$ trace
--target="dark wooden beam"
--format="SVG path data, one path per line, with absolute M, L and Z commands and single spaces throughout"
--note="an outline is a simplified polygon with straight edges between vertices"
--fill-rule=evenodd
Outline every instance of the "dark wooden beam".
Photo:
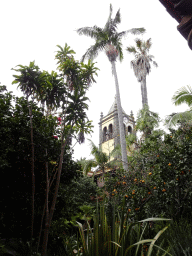
M 160 0 L 158 1 L 162 3 L 161 4 L 165 7 L 167 11 L 173 18 L 177 20 L 178 23 L 180 23 L 182 18 L 179 12 L 175 10 L 174 5 L 175 4 L 173 0 L 172 1 L 170 0 Z
M 169 14 L 180 23 L 179 24 L 177 27 L 178 30 L 184 38 L 188 41 L 188 45 L 191 50 L 192 50 L 192 0 L 159 0 L 159 1 L 166 9 Z

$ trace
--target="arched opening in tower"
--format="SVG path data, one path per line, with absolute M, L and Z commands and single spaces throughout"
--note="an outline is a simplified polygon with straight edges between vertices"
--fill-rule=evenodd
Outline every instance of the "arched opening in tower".
M 132 127 L 130 126 L 128 126 L 128 135 L 132 133 Z
M 109 139 L 112 139 L 113 135 L 113 125 L 111 123 L 109 126 Z
M 107 127 L 104 127 L 103 132 L 103 141 L 104 143 L 107 139 Z

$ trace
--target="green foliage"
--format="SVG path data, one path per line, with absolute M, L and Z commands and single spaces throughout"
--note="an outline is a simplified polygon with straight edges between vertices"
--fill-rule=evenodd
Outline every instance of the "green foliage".
M 92 170 L 90 169 L 93 167 L 98 167 L 98 170 L 101 170 L 103 174 L 105 171 L 105 169 L 112 167 L 112 163 L 108 162 L 109 160 L 109 158 L 106 153 L 103 153 L 101 149 L 100 149 L 90 140 L 91 153 L 94 157 L 94 159 L 83 159 L 79 160 L 79 164 L 81 165 L 82 171 L 84 175 L 87 175 L 88 172 Z
M 78 223 L 79 229 L 79 238 L 76 245 L 73 250 L 69 249 L 73 247 L 68 244 L 68 255 L 73 255 L 74 252 L 78 255 L 107 255 L 123 256 L 128 255 L 143 255 L 147 247 L 149 248 L 148 253 L 144 255 L 150 256 L 152 251 L 154 251 L 155 244 L 159 237 L 165 230 L 167 227 L 162 230 L 152 239 L 145 239 L 144 234 L 146 230 L 147 224 L 150 221 L 160 221 L 168 219 L 152 218 L 137 222 L 130 222 L 129 215 L 124 207 L 122 209 L 118 216 L 116 218 L 114 207 L 111 213 L 113 217 L 110 223 L 105 213 L 104 206 L 100 204 L 100 210 L 97 209 L 97 212 L 94 216 L 94 224 L 92 229 L 87 221 L 88 228 L 84 229 L 81 223 Z M 160 250 L 165 251 L 161 247 Z M 166 253 L 170 256 L 172 254 Z
M 178 105 L 185 103 L 190 107 L 191 107 L 192 103 L 192 88 L 189 86 L 185 87 L 183 87 L 176 92 L 172 98 L 173 103 L 177 106 Z
M 41 84 L 42 74 L 39 70 L 39 67 L 35 65 L 35 61 L 31 62 L 30 62 L 29 66 L 18 65 L 19 68 L 15 69 L 11 69 L 22 74 L 20 75 L 14 75 L 12 76 L 16 79 L 11 83 L 14 84 L 18 84 L 18 88 L 19 86 L 21 90 L 27 97 L 27 98 L 32 95 L 35 97 L 38 94 L 36 93 L 40 93 L 40 88 Z
M 3 208 L 1 218 L 1 235 L 7 242 L 9 238 L 18 237 L 22 240 L 24 244 L 30 239 L 31 201 L 31 172 L 30 121 L 28 111 L 28 104 L 32 109 L 34 146 L 35 152 L 34 160 L 35 164 L 36 190 L 35 191 L 35 211 L 34 238 L 33 243 L 36 244 L 39 232 L 43 208 L 46 185 L 45 174 L 45 164 L 47 164 L 50 185 L 49 200 L 53 200 L 53 190 L 50 189 L 55 183 L 55 178 L 57 174 L 62 136 L 66 139 L 69 134 L 75 136 L 81 133 L 90 133 L 92 126 L 90 120 L 86 121 L 86 115 L 85 111 L 89 106 L 85 103 L 88 99 L 85 95 L 84 85 L 90 83 L 89 76 L 93 80 L 93 74 L 91 71 L 94 67 L 93 63 L 81 64 L 83 68 L 78 71 L 82 74 L 74 80 L 78 87 L 71 90 L 66 83 L 63 84 L 55 71 L 49 75 L 45 70 L 42 74 L 34 63 L 30 63 L 29 67 L 20 66 L 16 71 L 20 72 L 14 82 L 18 83 L 23 92 L 27 94 L 27 99 L 14 97 L 11 93 L 7 93 L 5 87 L 1 87 L 0 102 L 1 107 L 0 122 L 0 137 L 2 141 L 0 159 L 2 179 L 1 180 L 1 195 L 6 194 L 6 198 L 1 197 L 0 201 Z M 62 185 L 60 189 L 58 195 L 59 200 L 56 205 L 55 214 L 53 220 L 62 218 L 67 221 L 68 214 L 64 214 L 63 206 L 69 202 L 66 197 L 62 197 L 64 192 L 62 186 L 67 186 L 72 178 L 80 176 L 77 171 L 79 167 L 71 160 L 70 145 L 68 142 L 65 146 L 62 170 L 60 180 Z M 47 109 L 53 106 L 57 108 L 61 107 L 63 111 L 59 121 L 51 115 L 44 116 L 44 114 L 34 101 L 36 99 L 42 103 L 46 102 Z M 55 237 L 56 232 L 53 228 L 50 233 L 49 246 L 49 252 L 53 245 L 59 243 Z M 78 207 L 85 203 L 86 198 L 77 205 Z M 23 249 L 18 245 L 18 254 Z M 73 214 L 74 216 L 77 208 L 73 207 Z M 29 96 L 32 96 L 33 101 L 29 101 Z M 37 85 L 36 81 L 39 82 L 37 91 Z M 13 208 L 16 203 L 17 207 Z M 78 141 L 82 141 L 82 137 Z M 11 103 L 14 102 L 14 107 Z M 78 196 L 81 193 L 77 192 Z M 87 196 L 90 202 L 89 195 Z
M 190 219 L 191 217 L 192 203 L 192 186 L 191 188 L 192 180 L 191 172 L 192 166 L 191 156 L 192 150 L 192 145 L 191 141 L 192 137 L 192 125 L 186 125 L 176 130 L 171 130 L 169 134 L 165 134 L 163 139 L 162 133 L 158 131 L 153 131 L 151 135 L 141 143 L 129 158 L 129 173 L 122 172 L 116 172 L 116 178 L 111 177 L 107 179 L 105 184 L 109 199 L 118 206 L 123 196 L 125 196 L 128 209 L 130 209 L 131 216 L 135 219 L 144 218 L 151 216 L 166 216 L 178 220 L 183 217 Z
M 178 256 L 176 255 L 183 256 L 188 256 L 192 255 L 192 228 L 191 221 L 189 222 L 188 220 L 182 219 L 176 222 L 171 222 L 169 228 L 165 234 L 164 237 L 168 243 L 170 247 L 170 253 L 174 256 Z
M 170 128 L 174 127 L 174 126 L 176 127 L 186 123 L 191 123 L 192 118 L 192 114 L 191 110 L 188 111 L 176 113 L 173 113 L 167 116 L 166 115 L 165 122 L 165 126 L 169 127 Z
M 165 124 L 168 127 L 170 127 L 178 125 L 185 123 L 191 123 L 192 117 L 192 113 L 191 109 L 192 103 L 192 90 L 190 86 L 186 86 L 188 87 L 183 87 L 180 89 L 173 95 L 172 100 L 173 102 L 176 106 L 185 103 L 190 107 L 190 109 L 184 112 L 177 113 L 173 113 L 167 116 L 166 115 Z
M 90 206 L 94 207 L 95 205 L 92 198 L 96 196 L 96 185 L 90 178 L 86 177 L 79 177 L 78 179 L 74 179 L 69 182 L 71 183 L 67 185 L 69 186 L 61 185 L 60 191 L 61 190 L 59 205 L 62 207 L 63 214 L 63 218 L 67 219 L 68 221 L 72 220 L 72 216 L 73 217 L 81 212 L 80 207 L 84 205 Z
M 149 137 L 153 129 L 159 126 L 160 119 L 158 114 L 149 110 L 149 107 L 146 105 L 145 104 L 144 108 L 139 111 L 137 116 L 136 127 L 136 131 L 140 131 L 144 133 L 143 134 L 145 138 Z
M 85 35 L 95 39 L 95 44 L 90 47 L 82 57 L 82 62 L 86 58 L 90 59 L 94 59 L 98 54 L 101 51 L 106 50 L 106 46 L 113 45 L 117 51 L 118 52 L 119 60 L 122 61 L 123 57 L 122 45 L 121 41 L 122 37 L 129 33 L 136 34 L 141 34 L 145 32 L 145 28 L 135 28 L 125 31 L 123 31 L 119 33 L 117 31 L 117 25 L 121 23 L 121 21 L 120 10 L 118 10 L 116 14 L 114 19 L 112 19 L 112 6 L 110 3 L 110 11 L 108 19 L 104 27 L 105 28 L 96 27 L 98 26 L 79 28 L 76 32 L 80 35 Z
M 19 237 L 25 240 L 29 239 L 30 231 L 31 188 L 31 166 L 30 129 L 28 110 L 28 103 L 23 97 L 19 98 L 15 97 L 9 92 L 0 94 L 0 106 L 1 110 L 0 117 L 0 137 L 1 141 L 0 154 L 0 169 L 1 173 L 0 188 L 0 202 L 2 207 L 1 214 L 1 224 L 0 222 L 1 237 L 8 238 L 15 237 Z M 45 117 L 35 103 L 31 103 L 33 107 L 34 142 L 35 152 L 35 168 L 36 184 L 35 217 L 36 221 L 35 230 L 35 237 L 39 232 L 39 226 L 44 202 L 45 186 L 45 162 L 48 161 L 49 174 L 51 178 L 53 178 L 58 162 L 58 156 L 60 152 L 60 142 L 53 137 L 56 133 L 57 121 L 53 116 Z M 68 147 L 66 147 L 63 169 L 63 173 L 61 177 L 61 181 L 63 185 L 69 183 L 71 179 L 78 175 L 75 171 L 79 168 L 71 159 L 71 154 L 67 153 Z M 47 157 L 45 153 L 45 147 L 47 147 Z M 58 215 L 61 213 L 58 207 Z M 49 197 L 52 198 L 52 192 Z M 6 197 L 2 196 L 6 193 Z

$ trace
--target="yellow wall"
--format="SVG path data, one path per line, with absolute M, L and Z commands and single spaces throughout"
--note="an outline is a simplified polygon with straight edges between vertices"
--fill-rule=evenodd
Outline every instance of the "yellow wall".
M 103 143 L 102 143 L 101 147 L 102 145 L 102 152 L 105 152 L 108 156 L 114 148 L 114 139 L 111 139 L 107 141 Z M 112 124 L 114 130 L 114 118 L 112 115 L 111 117 L 102 123 L 102 132 L 103 132 L 104 127 L 108 127 L 106 128 L 109 129 L 109 125 Z M 111 160 L 114 158 L 109 159 Z
M 110 116 L 112 117 L 108 119 L 102 123 L 102 131 L 106 125 L 107 128 L 107 130 L 110 124 L 114 125 L 114 120 L 112 116 Z
M 114 139 L 111 139 L 103 143 L 102 144 L 102 152 L 106 153 L 108 156 L 110 152 L 111 153 L 114 148 Z M 109 159 L 111 160 L 114 158 Z

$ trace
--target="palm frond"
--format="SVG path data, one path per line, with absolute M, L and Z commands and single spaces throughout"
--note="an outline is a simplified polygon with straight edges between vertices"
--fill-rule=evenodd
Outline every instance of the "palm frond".
M 110 10 L 108 19 L 104 27 L 104 31 L 109 31 L 112 23 L 112 19 L 111 18 L 113 10 L 112 4 L 110 4 Z
M 138 35 L 142 34 L 146 32 L 145 28 L 133 28 L 129 30 L 127 30 L 127 33 L 130 33 L 134 35 Z
M 97 165 L 97 164 L 94 159 L 90 159 L 88 160 L 85 158 L 82 158 L 76 162 L 81 166 L 81 169 L 84 175 L 85 175 L 89 174 L 87 173 L 90 172 L 92 167 L 96 167 Z
M 96 162 L 97 162 L 97 165 L 103 165 L 101 166 L 105 165 L 108 161 L 108 157 L 106 153 L 102 152 L 102 150 L 97 147 L 90 139 L 89 142 L 90 140 L 91 153 L 94 157 Z
M 121 22 L 121 18 L 120 9 L 119 9 L 116 14 L 115 18 L 114 18 L 113 22 L 116 26 L 116 24 L 120 24 Z
M 135 47 L 133 46 L 129 46 L 131 47 L 127 47 L 126 50 L 130 53 L 136 53 L 137 52 Z
M 136 39 L 136 46 L 141 52 L 141 46 L 143 46 L 143 43 L 141 39 Z
M 121 147 L 119 143 L 113 150 L 112 150 L 110 155 L 113 157 L 118 158 L 120 155 L 121 157 Z
M 179 124 L 179 123 L 186 122 L 192 122 L 192 111 L 191 110 L 187 111 L 178 113 L 173 113 L 167 116 L 166 115 L 165 121 L 165 125 L 166 127 L 170 128 Z
M 153 65 L 156 67 L 158 67 L 158 64 L 154 61 L 152 61 Z
M 119 34 L 118 32 L 118 37 L 119 39 L 125 36 L 129 33 L 134 34 L 132 35 L 137 35 L 145 33 L 146 30 L 143 28 L 134 28 L 129 30 L 128 30 L 120 32 Z
M 130 65 L 132 69 L 133 67 L 134 73 L 139 83 L 140 81 L 141 83 L 142 78 L 141 71 L 140 73 L 140 69 L 135 60 L 134 60 L 130 62 Z
M 191 106 L 192 104 L 192 88 L 189 86 L 185 87 L 183 87 L 176 92 L 172 98 L 172 100 L 175 105 L 179 105 L 183 103 L 185 103 L 189 106 Z
M 151 38 L 149 38 L 146 42 L 146 46 L 149 50 L 150 49 L 152 45 Z
M 96 26 L 92 26 L 94 27 L 85 27 L 77 29 L 76 31 L 79 35 L 83 35 L 88 36 L 92 38 L 97 39 L 98 37 L 98 33 L 102 33 L 103 29 L 100 28 Z
M 86 58 L 89 59 L 93 60 L 94 59 L 97 57 L 99 52 L 105 49 L 106 43 L 104 40 L 100 42 L 97 42 L 89 48 L 88 49 L 84 55 L 83 55 L 81 60 L 83 63 Z
M 122 43 L 118 41 L 114 41 L 116 40 L 112 41 L 113 45 L 114 45 L 118 52 L 118 58 L 120 62 L 123 60 L 123 56 Z

